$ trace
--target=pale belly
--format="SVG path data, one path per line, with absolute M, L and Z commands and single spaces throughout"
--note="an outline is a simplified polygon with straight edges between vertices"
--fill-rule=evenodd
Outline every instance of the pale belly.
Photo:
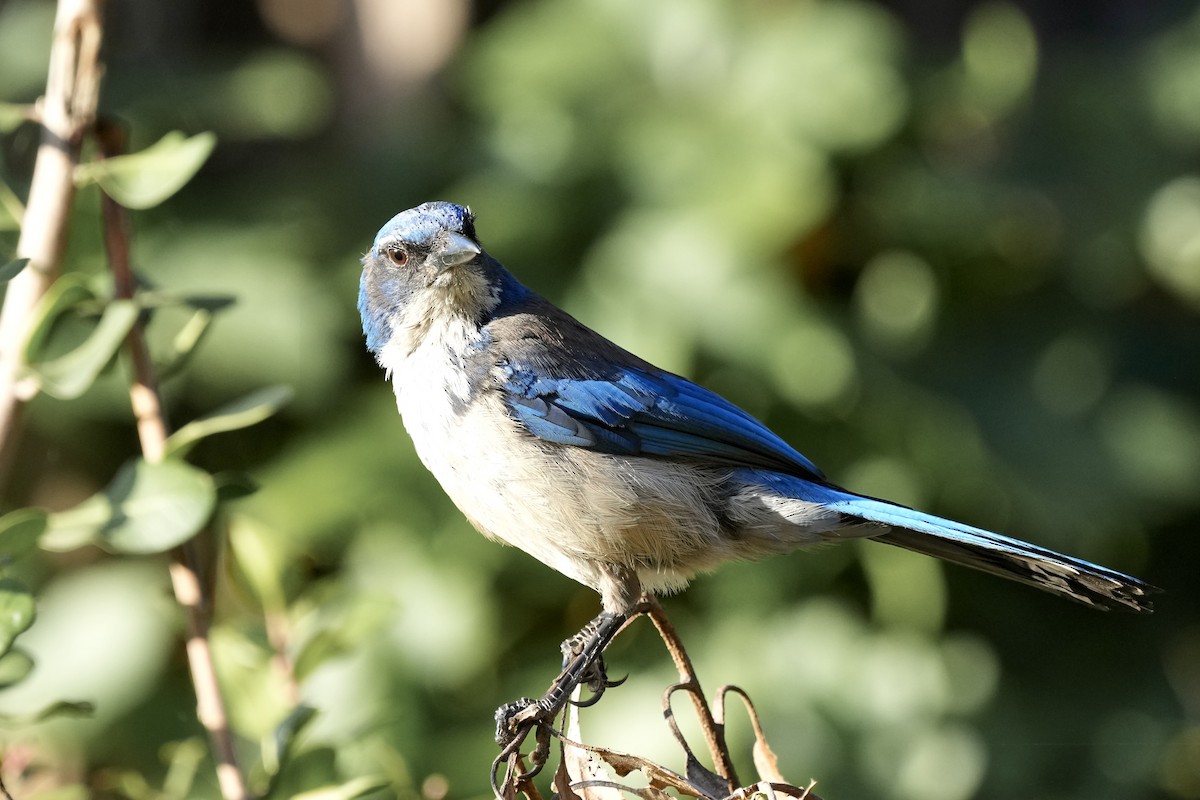
M 635 457 L 621 457 L 545 443 L 523 431 L 505 412 L 498 397 L 481 398 L 459 416 L 430 406 L 427 399 L 398 395 L 399 409 L 419 456 L 463 514 L 485 535 L 519 548 L 566 575 L 599 591 L 607 568 L 620 567 L 636 572 L 647 589 L 669 590 L 682 587 L 693 574 L 735 556 L 714 510 L 725 471 Z

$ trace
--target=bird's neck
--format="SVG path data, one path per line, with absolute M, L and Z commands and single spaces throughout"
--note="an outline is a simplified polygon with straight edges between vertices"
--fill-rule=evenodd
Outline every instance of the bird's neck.
M 423 358 L 446 359 L 449 366 L 462 365 L 470 354 L 481 345 L 486 335 L 483 329 L 492 318 L 508 306 L 523 301 L 530 292 L 494 261 L 491 269 L 482 271 L 465 270 L 455 274 L 449 273 L 433 285 L 420 290 L 391 321 L 391 337 L 377 354 L 379 363 L 390 373 L 402 377 L 410 360 Z
M 449 367 L 462 364 L 471 351 L 478 348 L 484 337 L 484 328 L 493 313 L 505 301 L 505 282 L 491 280 L 480 271 L 464 270 L 448 273 L 428 287 L 419 290 L 391 320 L 391 337 L 378 354 L 379 363 L 390 373 L 402 378 L 412 360 L 446 360 Z
M 392 320 L 392 335 L 390 345 L 410 354 L 429 342 L 438 346 L 449 346 L 456 340 L 481 327 L 488 313 L 500 303 L 499 288 L 488 282 L 484 276 L 473 270 L 451 270 L 440 276 L 432 285 L 418 290 Z

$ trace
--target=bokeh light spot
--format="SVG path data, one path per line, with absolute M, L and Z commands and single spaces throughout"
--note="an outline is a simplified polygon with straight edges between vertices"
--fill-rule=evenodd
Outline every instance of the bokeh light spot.
M 1141 249 L 1152 276 L 1167 289 L 1182 299 L 1194 305 L 1200 305 L 1200 177 L 1188 176 L 1175 179 L 1158 190 L 1151 200 L 1144 217 L 1141 233 Z
M 794 403 L 809 406 L 831 406 L 850 392 L 856 380 L 856 366 L 853 352 L 844 334 L 834 328 L 814 320 L 806 320 L 798 323 L 789 331 L 783 334 L 777 348 L 772 355 L 772 374 L 781 392 Z
M 1094 408 L 1111 382 L 1111 364 L 1108 356 L 1094 339 L 1080 334 L 1065 334 L 1050 344 L 1036 361 L 1031 379 L 1035 396 L 1046 409 L 1060 416 L 1073 416 Z
M 889 349 L 908 350 L 916 348 L 926 340 L 933 327 L 938 304 L 938 287 L 936 278 L 929 264 L 915 254 L 904 251 L 891 251 L 877 255 L 866 265 L 856 286 L 854 299 L 860 321 L 866 332 L 876 341 Z

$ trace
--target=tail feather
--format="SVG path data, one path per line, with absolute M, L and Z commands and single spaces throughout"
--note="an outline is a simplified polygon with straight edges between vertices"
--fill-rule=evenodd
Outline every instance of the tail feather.
M 1118 609 L 1147 613 L 1153 610 L 1148 596 L 1162 590 L 1138 579 L 1104 567 L 998 534 L 879 500 L 837 491 L 837 499 L 823 499 L 825 504 L 847 515 L 866 521 L 891 526 L 891 530 L 874 538 L 880 541 L 1027 584 L 1102 609 Z

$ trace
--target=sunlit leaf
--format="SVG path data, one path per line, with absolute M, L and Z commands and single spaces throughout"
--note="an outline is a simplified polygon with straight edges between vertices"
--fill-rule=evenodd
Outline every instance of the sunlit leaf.
M 188 183 L 208 158 L 216 143 L 216 136 L 208 131 L 188 138 L 182 132 L 174 131 L 167 134 L 155 144 L 137 153 L 113 157 L 80 165 L 75 172 L 76 183 L 81 186 L 96 183 L 120 204 L 133 209 L 146 209 L 160 204 Z
M 6 566 L 34 550 L 47 525 L 47 513 L 41 509 L 28 508 L 16 510 L 0 517 L 0 567 Z
M 197 441 L 214 434 L 236 430 L 254 425 L 270 417 L 292 398 L 292 390 L 286 386 L 271 386 L 255 392 L 218 409 L 183 426 L 167 439 L 167 455 L 172 456 L 184 455 Z
M 74 399 L 87 391 L 101 372 L 110 362 L 136 322 L 140 311 L 136 303 L 129 300 L 114 300 L 107 305 L 94 331 L 82 344 L 69 352 L 53 360 L 28 364 L 27 370 L 45 392 L 60 399 Z
M 15 579 L 0 579 L 0 654 L 7 653 L 15 639 L 32 625 L 35 618 L 35 606 L 33 596 L 25 586 Z
M 48 530 L 41 543 L 44 548 L 52 550 L 69 550 L 93 542 L 111 551 L 136 554 L 165 551 L 186 541 L 201 529 L 211 514 L 216 502 L 216 491 L 213 480 L 208 473 L 179 461 L 170 461 L 154 464 L 138 459 L 124 464 L 107 488 L 72 509 L 50 515 Z
M 364 776 L 339 785 L 323 787 L 294 795 L 290 800 L 354 800 L 376 791 L 389 788 L 392 784 L 388 779 L 376 776 Z
M 0 268 L 0 283 L 6 283 L 11 280 L 24 269 L 29 262 L 29 258 L 21 258 L 10 261 Z
M 6 688 L 22 681 L 27 677 L 34 667 L 34 661 L 29 655 L 19 648 L 12 648 L 0 658 L 0 689 Z

